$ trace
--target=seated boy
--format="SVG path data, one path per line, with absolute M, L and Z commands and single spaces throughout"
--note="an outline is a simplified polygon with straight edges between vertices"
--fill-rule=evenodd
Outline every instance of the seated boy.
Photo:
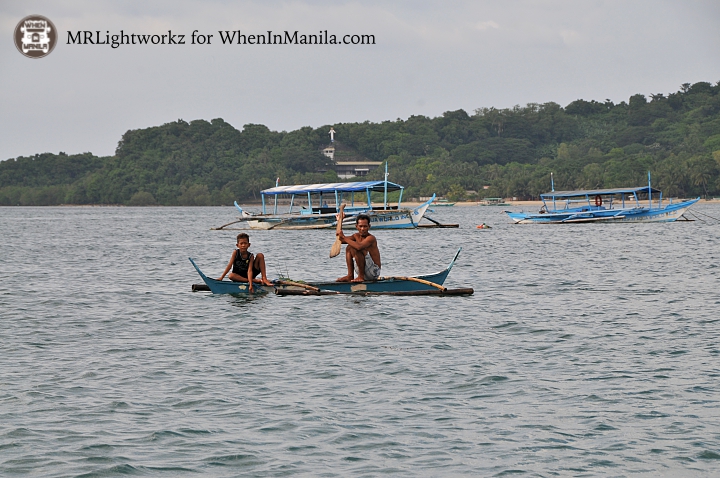
M 263 284 L 269 286 L 273 286 L 272 282 L 267 279 L 264 257 L 262 253 L 253 254 L 248 251 L 250 245 L 248 233 L 240 233 L 237 237 L 237 248 L 232 254 L 230 260 L 223 273 L 217 280 L 222 280 L 232 267 L 232 272 L 228 275 L 229 279 L 236 282 L 249 282 L 249 291 L 253 293 L 253 282 Z M 254 279 L 259 274 L 261 274 L 261 279 Z

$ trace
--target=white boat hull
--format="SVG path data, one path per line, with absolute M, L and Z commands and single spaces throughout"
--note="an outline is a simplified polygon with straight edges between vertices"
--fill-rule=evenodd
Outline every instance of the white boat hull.
M 249 228 L 256 230 L 272 230 L 276 229 L 291 230 L 322 229 L 334 229 L 336 225 L 336 219 L 334 214 L 316 215 L 306 214 L 308 215 L 283 215 L 251 216 L 246 219 Z M 370 216 L 371 229 L 407 229 L 416 228 L 429 206 L 429 201 L 413 209 L 406 209 L 369 211 L 363 214 Z M 355 229 L 355 217 L 348 217 L 343 223 L 343 229 Z

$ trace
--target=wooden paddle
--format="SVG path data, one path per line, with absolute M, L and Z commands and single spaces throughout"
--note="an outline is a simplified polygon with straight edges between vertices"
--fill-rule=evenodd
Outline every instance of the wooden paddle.
M 342 225 L 344 218 L 344 212 L 345 204 L 341 204 L 339 209 L 336 230 L 336 238 L 331 248 L 329 257 L 333 257 L 338 256 L 341 250 L 342 244 L 338 235 L 342 232 Z

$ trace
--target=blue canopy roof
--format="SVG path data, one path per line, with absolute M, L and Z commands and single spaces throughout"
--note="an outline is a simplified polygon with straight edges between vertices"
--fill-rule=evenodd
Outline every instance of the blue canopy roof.
M 349 192 L 364 192 L 368 189 L 373 192 L 384 192 L 386 183 L 388 192 L 404 189 L 403 186 L 390 182 L 386 182 L 381 179 L 376 181 L 365 181 L 355 182 L 337 183 L 302 185 L 298 185 L 278 186 L 261 191 L 261 194 L 266 195 L 295 194 L 320 193 Z
M 647 193 L 650 188 L 652 193 L 661 193 L 659 189 L 644 187 L 620 188 L 587 190 L 565 191 L 558 191 L 541 194 L 541 198 L 564 198 L 581 197 L 603 195 L 615 195 L 624 194 Z

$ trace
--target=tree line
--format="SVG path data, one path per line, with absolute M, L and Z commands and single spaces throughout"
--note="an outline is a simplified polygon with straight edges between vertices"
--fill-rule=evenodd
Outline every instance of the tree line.
M 720 196 L 720 83 L 682 84 L 678 92 L 667 94 L 635 95 L 620 103 L 577 100 L 564 107 L 552 102 L 504 109 L 480 108 L 469 114 L 463 110 L 449 111 L 438 117 L 413 116 L 405 120 L 336 124 L 279 133 L 259 124 L 246 124 L 240 131 L 221 119 L 171 122 L 160 126 L 125 132 L 113 156 L 98 157 L 89 153 L 73 155 L 46 153 L 0 161 L 0 205 L 114 204 L 137 205 L 225 205 L 259 198 L 260 190 L 273 186 L 277 177 L 283 185 L 340 181 L 323 152 L 331 125 L 339 142 L 370 160 L 387 161 L 391 180 L 406 187 L 405 197 L 429 196 L 434 193 L 454 199 L 493 197 L 535 198 L 550 189 L 549 174 L 553 172 L 556 190 L 634 186 L 645 184 L 648 170 L 652 173 L 654 185 L 672 197 Z M 361 179 L 383 179 L 382 167 Z

